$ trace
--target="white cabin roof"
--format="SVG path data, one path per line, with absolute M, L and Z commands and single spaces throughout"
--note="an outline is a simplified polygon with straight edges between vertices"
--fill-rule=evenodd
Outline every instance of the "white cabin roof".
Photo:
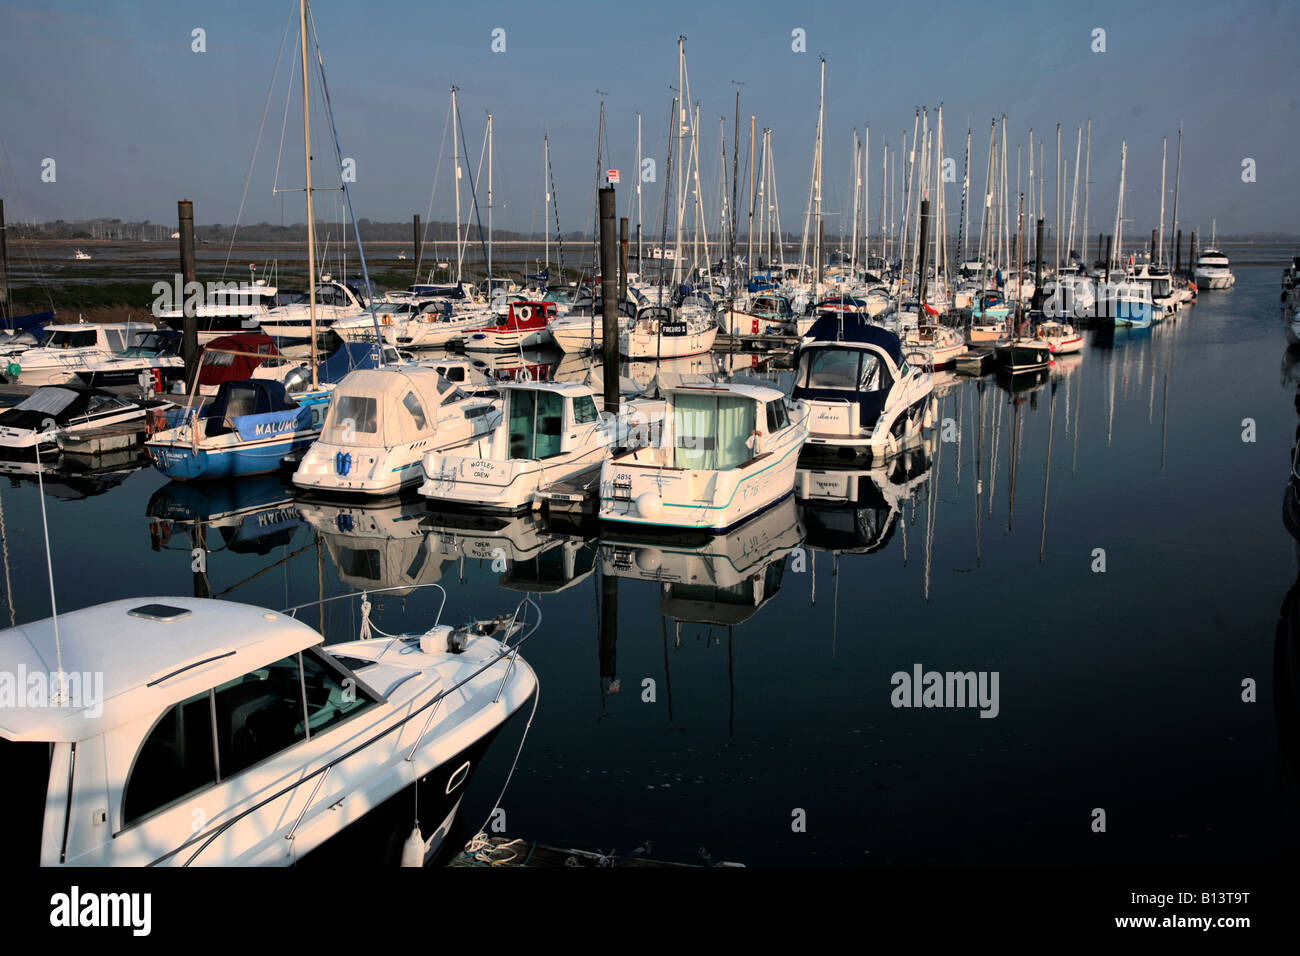
M 750 398 L 760 402 L 768 402 L 784 398 L 784 394 L 775 388 L 741 383 L 732 383 L 720 385 L 684 385 L 671 387 L 666 390 L 671 394 L 681 393 L 690 394 L 699 394 L 703 393 L 723 395 L 732 395 Z
M 585 396 L 594 396 L 598 393 L 589 386 L 575 382 L 562 382 L 548 381 L 544 382 L 526 381 L 501 383 L 498 388 L 508 390 L 542 390 L 558 392 L 572 397 Z
M 94 737 L 140 717 L 161 714 L 166 708 L 211 687 L 324 641 L 312 627 L 276 611 L 227 601 L 167 596 L 119 600 L 59 615 L 58 624 L 62 669 L 67 675 L 78 674 L 80 686 L 68 705 L 44 703 L 27 695 L 33 674 L 54 692 L 51 675 L 59 668 L 51 617 L 0 631 L 0 678 L 14 684 L 11 690 L 0 686 L 0 738 L 34 741 L 79 741 Z M 168 621 L 129 612 L 155 604 L 177 610 L 178 616 Z M 16 684 L 19 675 L 27 675 L 23 686 Z M 17 699 L 5 699 L 11 691 Z

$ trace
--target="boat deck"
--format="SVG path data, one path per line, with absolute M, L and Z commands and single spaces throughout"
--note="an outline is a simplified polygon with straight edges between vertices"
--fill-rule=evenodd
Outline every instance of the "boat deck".
M 594 514 L 598 495 L 601 470 L 602 465 L 598 464 L 580 473 L 553 483 L 537 491 L 537 499 L 546 505 L 550 511 L 574 514 Z

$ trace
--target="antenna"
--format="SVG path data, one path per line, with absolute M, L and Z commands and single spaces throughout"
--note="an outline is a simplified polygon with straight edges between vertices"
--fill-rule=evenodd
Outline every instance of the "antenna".
M 61 658 L 61 649 L 52 563 L 47 519 L 43 488 L 43 466 L 40 459 L 39 437 L 35 449 L 38 483 L 38 496 L 40 500 L 50 592 L 56 656 L 57 684 L 57 702 L 62 703 L 64 699 L 65 679 Z

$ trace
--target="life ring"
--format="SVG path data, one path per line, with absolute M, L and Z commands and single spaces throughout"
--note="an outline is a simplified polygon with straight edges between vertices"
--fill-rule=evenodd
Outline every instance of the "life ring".
M 532 310 L 530 306 L 524 305 L 516 307 L 516 318 L 522 321 L 526 321 L 532 318 Z
M 392 325 L 392 319 L 391 314 L 384 314 L 382 318 L 382 325 Z

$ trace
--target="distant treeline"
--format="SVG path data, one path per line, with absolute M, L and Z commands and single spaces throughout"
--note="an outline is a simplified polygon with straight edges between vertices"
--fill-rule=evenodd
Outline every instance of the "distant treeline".
M 82 240 L 100 239 L 122 241 L 170 240 L 178 227 L 174 224 L 154 223 L 148 220 L 132 222 L 117 219 L 101 218 L 75 221 L 59 220 L 44 223 L 12 222 L 7 225 L 10 236 L 16 238 Z M 195 225 L 196 240 L 203 242 L 228 242 L 233 238 L 250 242 L 306 242 L 306 223 L 283 225 L 261 222 L 237 226 L 225 224 Z M 413 225 L 411 221 L 381 222 L 363 218 L 358 223 L 362 238 L 367 241 L 413 242 Z M 456 236 L 455 224 L 447 222 L 421 222 L 421 235 L 427 241 L 453 241 Z M 1219 237 L 1224 242 L 1292 242 L 1297 236 L 1281 233 L 1259 233 L 1246 235 Z M 351 237 L 351 229 L 336 222 L 318 220 L 316 228 L 318 242 L 345 234 Z M 526 234 L 497 228 L 493 232 L 494 239 L 504 242 L 519 241 L 543 241 L 543 234 Z M 824 239 L 828 250 L 835 249 L 849 240 L 827 232 Z M 574 231 L 563 235 L 564 242 L 579 242 L 590 239 L 585 233 Z M 478 242 L 478 225 L 471 224 L 467 233 L 470 243 Z M 780 239 L 786 243 L 801 241 L 798 234 L 788 232 Z M 643 244 L 656 245 L 656 237 L 643 230 Z M 742 246 L 748 241 L 743 232 L 738 241 Z M 878 238 L 873 232 L 872 240 L 873 252 Z M 710 237 L 711 245 L 716 247 L 716 234 Z M 1191 232 L 1184 229 L 1185 238 Z

